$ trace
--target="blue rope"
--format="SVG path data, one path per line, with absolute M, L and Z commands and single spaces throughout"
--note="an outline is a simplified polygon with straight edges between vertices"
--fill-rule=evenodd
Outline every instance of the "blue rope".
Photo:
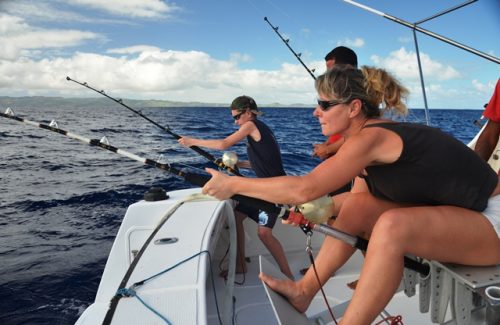
M 168 319 L 163 316 L 158 312 L 150 306 L 138 295 L 137 294 L 135 290 L 128 288 L 130 289 L 124 288 L 122 288 L 117 291 L 117 295 L 120 295 L 126 297 L 135 297 L 147 308 L 163 320 L 164 320 L 166 324 L 171 325 L 171 324 Z
M 214 295 L 217 314 L 220 324 L 222 324 L 222 322 L 218 305 L 218 301 L 216 292 L 215 288 L 215 284 L 214 275 L 212 269 L 212 261 L 211 256 L 209 251 L 205 250 L 197 253 L 181 261 L 173 266 L 166 269 L 152 276 L 141 281 L 135 283 L 129 288 L 122 288 L 118 289 L 116 294 L 125 297 L 135 297 L 146 307 L 162 319 L 168 324 L 171 325 L 169 321 L 145 302 L 138 296 L 136 292 L 133 288 L 137 288 L 142 285 L 151 280 L 163 274 L 200 255 L 204 253 L 208 254 L 209 258 L 209 262 L 211 279 Z

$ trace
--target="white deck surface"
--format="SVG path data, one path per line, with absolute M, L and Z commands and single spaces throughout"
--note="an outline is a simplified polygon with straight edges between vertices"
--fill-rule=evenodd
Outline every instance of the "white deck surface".
M 244 220 L 247 256 L 250 260 L 247 275 L 236 275 L 236 282 L 245 282 L 234 286 L 234 304 L 229 303 L 223 306 L 226 283 L 219 275 L 221 269 L 226 267 L 227 261 L 220 263 L 229 245 L 229 233 L 226 226 L 226 218 L 234 218 L 231 201 L 210 201 L 185 202 L 168 220 L 156 235 L 137 265 L 126 287 L 174 266 L 183 260 L 205 250 L 211 251 L 213 277 L 220 315 L 225 310 L 233 315 L 229 323 L 242 325 L 251 324 L 278 324 L 275 314 L 261 282 L 258 278 L 259 268 L 259 254 L 275 263 L 258 238 L 255 223 L 250 220 Z M 202 254 L 139 287 L 136 292 L 147 304 L 173 324 L 220 324 L 214 297 L 214 289 L 210 272 L 208 254 Z M 193 193 L 199 193 L 199 189 L 172 192 L 169 200 L 154 202 L 139 202 L 130 206 L 123 221 L 108 259 L 94 303 L 80 317 L 76 324 L 101 324 L 108 308 L 109 304 L 134 256 L 159 222 L 178 201 Z M 337 271 L 324 287 L 330 306 L 337 310 L 339 304 L 345 304 L 352 297 L 352 291 L 346 284 L 357 279 L 364 258 L 358 251 L 344 267 Z M 296 279 L 301 277 L 299 270 L 309 266 L 309 259 L 305 250 L 306 237 L 299 228 L 283 225 L 278 221 L 273 231 L 285 249 L 289 263 Z M 111 324 L 166 324 L 161 318 L 143 305 L 136 297 L 121 298 Z M 430 315 L 419 313 L 418 288 L 417 295 L 409 299 L 402 291 L 396 294 L 385 310 L 392 316 L 402 315 L 404 325 L 420 325 L 431 324 Z M 326 306 L 319 292 L 305 314 L 310 317 L 326 311 Z M 324 234 L 314 234 L 312 244 L 315 253 L 319 250 Z M 155 239 L 175 239 L 171 244 L 157 245 Z M 333 323 L 327 313 L 322 319 L 327 323 Z
M 243 285 L 235 285 L 235 324 L 279 324 L 261 282 L 258 277 L 259 269 L 258 257 L 253 256 L 248 264 L 248 271 Z M 336 273 L 324 287 L 330 306 L 332 307 L 350 299 L 352 295 L 352 291 L 346 284 L 357 279 L 359 266 L 363 258 L 361 254 L 356 253 L 350 261 Z M 392 315 L 402 315 L 404 325 L 421 325 L 432 324 L 428 314 L 421 314 L 418 310 L 418 297 L 407 298 L 401 291 L 393 299 L 386 309 Z M 299 270 L 304 267 L 309 265 L 309 259 L 304 251 L 297 251 L 288 254 L 288 259 L 296 279 L 301 277 Z M 320 292 L 314 299 L 306 314 L 310 317 L 326 310 L 326 306 Z M 209 324 L 219 324 L 214 308 L 210 305 L 209 312 Z M 219 277 L 217 283 L 221 289 L 225 281 Z M 334 324 L 328 314 L 324 321 L 328 324 Z M 243 281 L 243 275 L 237 275 L 236 281 Z M 273 263 L 272 257 L 268 255 L 265 258 Z

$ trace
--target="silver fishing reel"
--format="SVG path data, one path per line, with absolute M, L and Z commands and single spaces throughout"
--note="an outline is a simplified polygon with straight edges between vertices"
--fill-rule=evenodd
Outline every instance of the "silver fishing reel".
M 234 169 L 238 161 L 238 158 L 236 153 L 231 151 L 227 151 L 226 153 L 225 151 L 222 157 L 222 161 L 224 164 L 225 165 Z

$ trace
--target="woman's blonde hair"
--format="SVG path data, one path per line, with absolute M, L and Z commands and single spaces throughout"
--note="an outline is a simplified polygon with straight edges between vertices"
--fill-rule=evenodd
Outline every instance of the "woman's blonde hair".
M 391 74 L 384 70 L 366 66 L 362 66 L 360 70 L 344 65 L 339 65 L 319 77 L 316 81 L 316 88 L 317 92 L 325 96 L 334 98 L 344 103 L 348 103 L 355 99 L 359 99 L 363 103 L 362 108 L 364 115 L 369 118 L 376 117 L 380 117 L 384 111 L 391 111 L 403 115 L 407 114 L 407 107 L 403 102 L 409 94 L 408 90 L 397 81 Z

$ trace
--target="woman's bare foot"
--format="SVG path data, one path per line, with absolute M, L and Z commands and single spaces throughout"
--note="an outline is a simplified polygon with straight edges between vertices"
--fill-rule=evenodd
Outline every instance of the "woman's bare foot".
M 273 290 L 287 298 L 291 305 L 300 312 L 303 313 L 306 311 L 313 297 L 308 297 L 302 289 L 299 282 L 295 282 L 291 280 L 286 279 L 282 280 L 276 279 L 265 274 L 261 272 L 258 277 L 267 284 Z

